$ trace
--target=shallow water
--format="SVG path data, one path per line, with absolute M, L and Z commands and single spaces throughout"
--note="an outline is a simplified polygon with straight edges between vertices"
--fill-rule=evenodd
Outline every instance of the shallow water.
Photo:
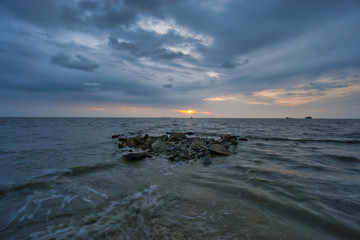
M 0 239 L 309 239 L 360 239 L 360 120 L 281 119 L 154 119 L 83 118 L 0 118 L 0 228 Z M 219 136 L 227 133 L 249 139 L 240 142 L 231 156 L 213 158 L 213 164 L 206 167 L 199 163 L 172 163 L 164 156 L 157 157 L 134 163 L 123 162 L 115 139 L 111 139 L 112 134 L 139 135 L 161 135 L 171 131 L 194 132 L 200 137 Z

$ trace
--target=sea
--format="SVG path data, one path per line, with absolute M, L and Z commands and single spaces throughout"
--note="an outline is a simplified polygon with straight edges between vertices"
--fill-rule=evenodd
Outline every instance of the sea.
M 344 119 L 213 119 L 191 118 L 0 118 L 0 239 L 222 239 L 360 239 L 360 120 Z M 119 134 L 126 136 L 163 135 L 167 132 L 193 132 L 196 137 L 214 138 L 229 134 L 249 140 L 239 142 L 232 150 L 233 154 L 229 156 L 216 156 L 211 159 L 212 164 L 205 166 L 200 161 L 170 162 L 165 154 L 134 162 L 124 161 L 116 139 L 112 139 L 112 135 Z

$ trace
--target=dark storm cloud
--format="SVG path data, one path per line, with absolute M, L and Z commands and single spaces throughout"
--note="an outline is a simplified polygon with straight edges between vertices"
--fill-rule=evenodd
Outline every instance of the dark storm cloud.
M 54 0 L 47 0 L 25 1 L 2 0 L 0 4 L 0 8 L 2 8 L 14 15 L 27 21 L 38 25 L 45 26 L 53 26 L 59 24 L 60 20 L 60 15 L 61 11 Z
M 68 55 L 59 53 L 51 57 L 51 63 L 67 68 L 72 69 L 76 69 L 86 71 L 93 71 L 98 68 L 100 67 L 97 63 L 86 58 L 80 55 L 76 55 L 75 57 L 72 57 Z
M 155 50 L 146 52 L 143 53 L 143 56 L 147 56 L 156 61 L 157 60 L 169 60 L 180 59 L 185 57 L 189 55 L 184 54 L 181 52 L 176 52 L 170 51 L 164 48 L 163 48 Z
M 103 28 L 110 29 L 122 25 L 128 25 L 132 23 L 136 18 L 136 12 L 126 6 L 119 1 L 117 1 L 118 5 L 112 4 L 114 2 L 106 1 L 99 2 L 91 1 L 80 1 L 78 6 L 64 6 L 62 10 L 62 18 L 66 25 L 71 28 L 83 28 L 90 29 L 94 26 L 99 28 Z
M 163 84 L 163 87 L 166 88 L 173 88 L 173 84 Z
M 150 12 L 158 14 L 159 10 L 157 9 L 161 8 L 161 6 L 166 4 L 170 2 L 175 2 L 178 0 L 154 0 L 150 1 L 146 0 L 124 0 L 125 3 L 133 9 L 138 9 L 144 11 Z
M 109 1 L 95 0 L 66 1 L 56 0 L 19 1 L 7 0 L 2 0 L 0 7 L 12 14 L 29 22 L 39 25 L 53 26 L 63 24 L 67 27 L 74 29 L 79 28 L 85 30 L 93 30 L 94 28 L 107 29 L 111 29 L 120 26 L 128 26 L 136 21 L 138 15 L 148 15 L 163 18 L 163 11 L 162 7 L 177 2 L 172 0 L 154 0 L 150 1 L 144 0 L 113 0 Z
M 212 13 L 196 4 L 182 4 L 172 9 L 172 13 L 180 23 L 196 31 L 207 33 L 214 37 L 216 41 L 211 48 L 205 48 L 203 52 L 206 56 L 206 61 L 213 62 L 220 61 L 219 65 L 237 56 L 251 53 L 266 48 L 283 44 L 300 36 L 311 33 L 311 31 L 325 31 L 341 21 L 350 18 L 354 17 L 358 19 L 359 9 L 360 4 L 355 1 L 263 1 L 259 4 L 252 1 L 231 1 L 221 13 Z M 357 33 L 355 25 L 350 26 L 346 25 L 347 28 L 352 28 Z M 345 42 L 351 39 L 344 39 Z
M 190 55 L 184 54 L 181 52 L 177 52 L 171 51 L 165 48 L 151 49 L 141 49 L 141 47 L 134 43 L 128 42 L 119 42 L 116 38 L 110 37 L 108 43 L 109 47 L 117 51 L 124 52 L 129 52 L 134 55 L 132 56 L 141 57 L 145 57 L 150 59 L 154 61 L 168 60 L 181 59 L 191 59 Z
M 109 38 L 108 45 L 112 48 L 118 51 L 128 51 L 134 54 L 139 50 L 138 46 L 136 44 L 128 42 L 120 42 L 115 38 L 111 38 L 113 37 Z
M 57 68 L 53 69 L 49 68 L 41 72 L 33 68 L 27 68 L 23 70 L 22 75 L 17 77 L 12 72 L 0 75 L 0 81 L 1 85 L 0 92 L 5 91 L 6 94 L 0 94 L 0 102 L 5 102 L 14 97 L 20 101 L 43 100 L 77 102 L 75 101 L 133 104 L 143 104 L 147 105 L 156 104 L 168 104 L 178 102 L 171 98 L 170 98 L 166 90 L 160 87 L 156 86 L 150 82 L 141 78 L 122 76 L 116 76 L 118 77 L 103 75 L 99 78 L 98 74 L 88 74 L 83 71 L 64 71 Z
M 218 67 L 222 68 L 233 69 L 239 66 L 241 66 L 249 63 L 250 61 L 247 59 L 245 59 L 242 63 L 238 62 L 225 62 Z
M 79 28 L 92 29 L 94 26 L 102 29 L 112 29 L 121 26 L 128 26 L 132 24 L 136 21 L 138 15 L 149 15 L 162 18 L 163 14 L 162 6 L 168 3 L 173 3 L 177 1 L 154 0 L 150 1 L 144 0 L 118 0 L 106 1 L 86 0 L 82 0 L 73 5 L 67 5 L 62 8 L 62 18 L 68 27 L 73 28 Z

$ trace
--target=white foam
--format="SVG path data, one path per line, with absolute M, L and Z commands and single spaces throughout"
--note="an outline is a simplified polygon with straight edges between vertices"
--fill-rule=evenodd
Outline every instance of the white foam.
M 74 196 L 69 195 L 71 196 L 65 196 L 62 203 L 61 208 L 62 209 L 67 205 L 71 203 L 71 201 L 78 197 L 78 195 L 72 195 Z
M 90 203 L 91 203 L 94 202 L 89 199 L 85 197 L 81 198 L 83 199 L 83 201 Z
M 101 193 L 92 188 L 88 186 L 84 187 L 90 192 L 92 192 L 101 196 L 105 198 L 106 199 L 108 199 L 108 196 L 106 194 L 102 193 Z

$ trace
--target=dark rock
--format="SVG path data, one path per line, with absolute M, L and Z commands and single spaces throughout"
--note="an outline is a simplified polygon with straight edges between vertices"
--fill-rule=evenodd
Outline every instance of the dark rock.
M 202 164 L 206 166 L 212 164 L 212 162 L 208 156 L 205 156 L 202 162 Z
M 117 138 L 121 135 L 119 134 L 115 135 L 114 136 L 113 134 L 112 139 Z
M 223 155 L 230 155 L 231 153 L 227 150 L 225 146 L 221 144 L 212 144 L 209 149 L 212 152 Z
M 244 138 L 238 138 L 239 141 L 248 141 L 248 139 Z
M 229 134 L 224 134 L 226 135 L 221 135 L 221 138 L 226 141 L 231 141 L 232 138 L 236 138 L 236 137 Z
M 196 133 L 192 132 L 184 132 L 186 133 L 181 133 L 179 134 L 184 134 L 189 135 L 193 135 Z M 179 132 L 167 132 L 165 133 L 171 135 L 174 134 L 178 134 L 180 133 Z
M 136 148 L 140 148 L 143 144 L 143 139 L 139 136 L 134 136 L 136 137 L 131 137 L 127 139 L 127 145 L 130 147 Z
M 148 133 L 147 135 L 146 133 L 145 136 L 144 135 L 143 140 L 147 140 L 149 137 Z
M 164 142 L 168 140 L 168 135 L 166 134 L 159 137 L 159 138 L 164 141 Z
M 231 134 L 225 134 L 227 135 L 223 135 L 220 137 L 224 140 L 223 141 L 231 143 L 233 145 L 238 145 L 237 141 L 237 137 L 235 136 L 229 135 Z
M 130 153 L 123 155 L 123 159 L 127 160 L 128 161 L 133 161 L 140 160 L 148 156 L 148 152 L 144 151 L 145 152 L 140 152 Z
M 219 142 L 214 139 L 206 139 L 205 142 L 207 145 L 216 144 L 214 143 L 220 144 L 220 142 Z
M 167 151 L 168 149 L 168 145 L 166 145 L 166 144 L 162 139 L 158 139 L 153 143 L 151 145 L 152 151 L 156 153 L 163 153 Z
M 196 138 L 195 137 L 192 141 L 191 145 L 190 145 L 193 150 L 197 150 L 202 149 L 204 145 L 204 141 L 200 139 Z
M 150 149 L 150 150 L 152 149 L 151 144 L 152 146 L 152 143 L 156 141 L 156 138 L 152 137 L 148 137 L 144 142 L 142 146 L 142 149 Z
M 183 133 L 172 133 L 169 138 L 169 141 L 178 142 L 184 140 L 188 139 L 187 138 L 185 134 Z
M 176 132 L 167 132 L 167 134 L 160 136 L 150 136 L 146 133 L 142 138 L 140 135 L 126 138 L 121 134 L 112 136 L 115 138 L 117 137 L 119 141 L 118 146 L 120 148 L 124 148 L 121 153 L 127 151 L 127 154 L 123 155 L 123 158 L 130 161 L 138 160 L 147 157 L 157 156 L 160 154 L 165 154 L 170 161 L 180 161 L 187 162 L 201 160 L 204 165 L 211 164 L 210 153 L 214 153 L 222 155 L 229 155 L 232 153 L 227 149 L 232 145 L 236 145 L 238 140 L 247 141 L 247 139 L 238 138 L 229 134 L 223 135 L 219 138 L 203 137 L 187 137 L 187 135 L 191 135 L 195 133 L 189 132 L 182 133 Z M 135 149 L 142 149 L 143 152 L 133 151 Z M 124 147 L 128 146 L 129 148 Z
M 206 156 L 207 152 L 203 151 L 198 151 L 200 152 L 197 152 L 196 156 L 198 157 L 196 158 L 201 158 L 205 156 Z

